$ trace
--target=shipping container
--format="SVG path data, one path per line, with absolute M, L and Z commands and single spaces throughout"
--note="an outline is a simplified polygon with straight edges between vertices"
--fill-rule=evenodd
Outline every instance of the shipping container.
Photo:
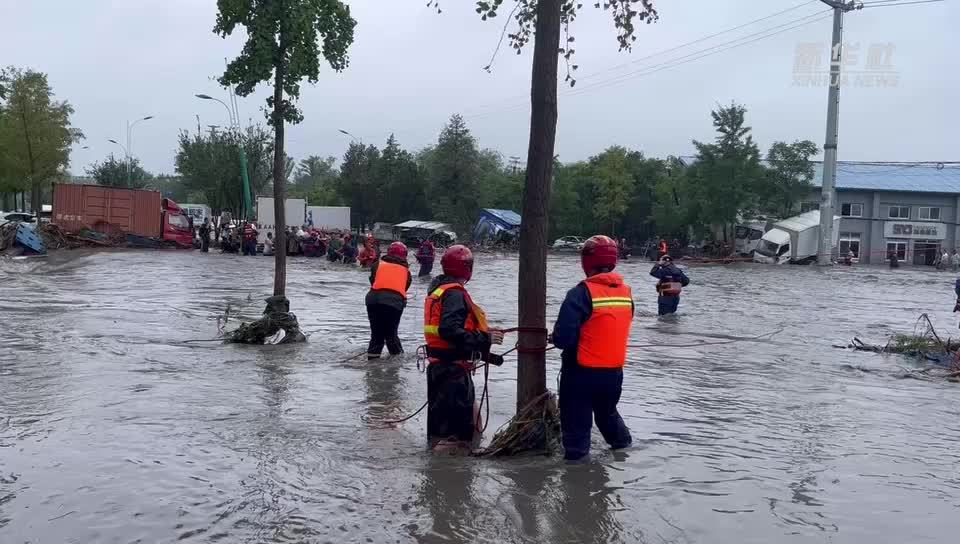
M 276 237 L 275 228 L 275 220 L 274 199 L 271 197 L 262 197 L 257 197 L 257 224 L 259 229 L 258 242 L 263 243 L 268 232 L 273 233 Z M 304 225 L 306 214 L 306 199 L 286 199 L 285 204 L 285 218 L 287 227 L 298 227 Z
M 111 225 L 126 233 L 152 238 L 161 238 L 161 193 L 157 191 L 107 187 L 92 185 L 64 184 L 55 184 L 54 189 L 52 222 L 69 232 L 78 232 L 84 228 L 103 230 L 106 225 Z

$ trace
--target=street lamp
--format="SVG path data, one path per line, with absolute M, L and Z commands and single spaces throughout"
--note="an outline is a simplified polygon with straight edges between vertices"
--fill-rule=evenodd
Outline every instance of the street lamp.
M 252 207 L 252 201 L 247 166 L 247 159 L 240 131 L 239 122 L 239 113 L 235 117 L 233 109 L 221 100 L 206 94 L 195 94 L 195 97 L 205 100 L 212 100 L 220 103 L 227 109 L 231 130 L 237 135 L 240 159 L 241 174 L 243 189 L 243 195 L 242 195 L 244 206 L 243 215 L 243 219 L 248 219 L 248 215 Z
M 130 188 L 131 186 L 131 159 L 126 147 L 124 145 L 113 139 L 109 139 L 108 141 L 119 146 L 124 150 L 126 159 L 127 181 L 127 187 Z
M 127 150 L 132 149 L 132 129 L 140 122 L 149 120 L 155 118 L 151 115 L 135 120 L 132 124 L 127 120 L 127 129 L 126 136 Z
M 338 129 L 339 132 L 351 138 L 354 142 L 359 144 L 362 145 L 362 141 L 363 140 L 359 139 L 349 132 L 343 129 Z

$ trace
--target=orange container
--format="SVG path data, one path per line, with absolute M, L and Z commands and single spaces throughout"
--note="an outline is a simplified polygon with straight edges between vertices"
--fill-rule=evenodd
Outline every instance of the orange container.
M 157 191 L 107 187 L 97 185 L 55 184 L 53 192 L 52 222 L 66 231 L 75 233 L 85 228 L 106 232 L 111 226 L 127 233 L 158 239 L 161 235 L 161 193 Z

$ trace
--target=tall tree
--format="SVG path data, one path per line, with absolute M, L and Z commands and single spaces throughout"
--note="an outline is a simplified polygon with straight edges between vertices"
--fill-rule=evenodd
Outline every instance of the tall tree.
M 240 55 L 230 63 L 219 81 L 226 86 L 235 85 L 238 96 L 249 96 L 261 82 L 273 81 L 273 96 L 267 99 L 267 106 L 272 109 L 269 118 L 275 132 L 273 175 L 273 187 L 276 220 L 278 225 L 285 225 L 285 180 L 284 123 L 300 123 L 304 117 L 291 100 L 299 97 L 301 80 L 305 78 L 312 83 L 318 82 L 321 55 L 335 71 L 342 71 L 348 64 L 347 48 L 353 42 L 355 21 L 351 16 L 349 7 L 339 0 L 218 0 L 218 14 L 214 31 L 225 38 L 241 25 L 246 31 L 246 42 Z M 277 229 L 274 289 L 274 295 L 285 295 L 286 265 L 286 242 L 284 229 Z
M 592 180 L 597 197 L 593 207 L 594 214 L 600 224 L 609 229 L 610 235 L 614 235 L 614 225 L 619 223 L 628 209 L 634 184 L 634 180 L 628 168 L 628 151 L 622 146 L 613 146 L 591 160 L 593 172 Z
M 141 189 L 147 186 L 153 176 L 142 167 L 138 159 L 134 158 L 119 160 L 111 153 L 103 162 L 95 162 L 92 166 L 85 169 L 86 174 L 94 178 L 98 184 L 104 186 Z
M 56 176 L 62 174 L 68 164 L 71 145 L 83 138 L 82 131 L 71 126 L 70 116 L 75 112 L 67 101 L 55 101 L 46 74 L 10 67 L 0 71 L 0 151 L 0 186 L 23 189 L 27 187 L 31 190 L 31 207 L 38 215 L 41 209 L 41 190 Z
M 203 194 L 203 200 L 215 212 L 229 211 L 239 218 L 243 205 L 243 188 L 240 163 L 240 145 L 244 147 L 251 191 L 253 195 L 263 194 L 269 184 L 272 170 L 273 136 L 262 126 L 249 126 L 241 135 L 232 131 L 191 134 L 183 130 L 179 137 L 179 148 L 175 157 L 175 168 L 190 192 Z
M 759 189 L 766 198 L 765 206 L 762 210 L 780 218 L 785 218 L 793 212 L 795 204 L 814 188 L 811 182 L 814 176 L 814 168 L 810 158 L 818 153 L 818 146 L 812 141 L 804 140 L 791 143 L 779 142 L 772 144 L 767 154 L 768 176 L 764 185 L 767 190 Z
M 692 142 L 699 153 L 690 173 L 696 181 L 695 188 L 702 203 L 710 203 L 703 208 L 705 219 L 709 224 L 724 226 L 724 238 L 727 233 L 727 227 L 734 224 L 741 213 L 756 208 L 756 194 L 754 188 L 764 173 L 758 148 L 751 136 L 751 127 L 746 125 L 746 108 L 733 102 L 730 106 L 719 107 L 711 112 L 713 124 L 717 131 L 714 143 Z
M 380 205 L 375 219 L 381 221 L 400 222 L 406 219 L 428 216 L 430 211 L 426 195 L 425 184 L 417 164 L 412 155 L 401 147 L 392 133 L 387 141 L 374 170 L 376 181 L 376 197 Z
M 380 150 L 375 146 L 371 145 L 365 146 L 359 143 L 351 143 L 344 157 L 340 170 L 340 178 L 338 182 L 340 193 L 351 208 L 352 221 L 356 224 L 363 226 L 374 219 L 378 205 L 376 195 L 377 191 L 375 172 L 380 156 Z
M 336 205 L 340 202 L 336 192 L 336 188 L 339 172 L 335 166 L 336 158 L 332 157 L 321 158 L 315 154 L 301 160 L 296 169 L 289 196 L 296 198 L 306 198 L 311 205 L 319 205 L 323 206 Z
M 553 171 L 557 116 L 557 80 L 559 56 L 562 55 L 574 72 L 577 66 L 569 64 L 574 52 L 574 37 L 570 35 L 569 28 L 582 5 L 576 0 L 516 0 L 512 14 L 519 28 L 509 36 L 511 46 L 518 51 L 533 38 L 534 44 L 531 84 L 531 120 L 523 203 L 520 246 L 519 293 L 519 324 L 525 331 L 546 330 L 546 253 L 547 215 Z M 519 340 L 520 352 L 518 356 L 518 378 L 517 405 L 519 410 L 544 397 L 546 392 L 546 354 L 535 349 L 543 345 L 543 333 L 521 332 Z M 651 0 L 605 0 L 602 5 L 612 13 L 620 50 L 630 49 L 635 37 L 635 21 L 651 22 L 658 17 Z M 477 10 L 485 20 L 496 16 L 503 0 L 483 0 L 477 2 Z M 572 86 L 576 82 L 569 69 L 566 77 Z M 562 28 L 567 36 L 561 48 Z
M 454 114 L 439 135 L 437 144 L 429 154 L 426 166 L 427 178 L 433 211 L 436 218 L 450 223 L 461 232 L 469 227 L 475 217 L 478 207 L 477 183 L 480 171 L 480 153 L 476 141 L 460 114 Z

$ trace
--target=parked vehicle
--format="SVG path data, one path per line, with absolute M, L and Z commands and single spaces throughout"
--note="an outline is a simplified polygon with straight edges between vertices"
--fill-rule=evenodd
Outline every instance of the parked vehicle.
M 737 225 L 735 229 L 734 241 L 734 248 L 736 253 L 741 256 L 752 256 L 759 245 L 763 235 L 768 229 L 768 223 L 764 221 L 751 221 L 743 223 Z
M 315 228 L 328 231 L 335 230 L 349 231 L 351 227 L 350 215 L 351 211 L 351 207 L 327 206 L 307 206 L 306 211 L 306 224 Z
M 192 247 L 193 239 L 186 213 L 171 199 L 163 198 L 158 191 L 74 184 L 55 184 L 53 194 L 52 222 L 68 232 L 77 233 L 85 229 L 98 232 L 113 233 L 118 231 L 128 235 L 172 243 L 184 248 Z
M 274 198 L 270 197 L 257 197 L 257 222 L 259 230 L 258 239 L 258 243 L 261 244 L 265 241 L 268 233 L 273 233 L 276 239 L 276 225 L 274 205 Z M 306 222 L 307 204 L 305 199 L 286 199 L 284 208 L 286 227 L 302 227 Z
M 817 256 L 819 238 L 820 210 L 813 210 L 775 223 L 772 228 L 763 235 L 754 254 L 754 261 L 769 264 L 781 264 L 788 263 L 803 264 L 813 262 Z M 840 217 L 835 215 L 831 247 L 836 249 L 839 239 L 839 229 Z
M 576 236 L 566 236 L 556 239 L 552 246 L 552 249 L 557 250 L 564 250 L 579 251 L 584 246 L 584 239 Z
M 9 222 L 34 223 L 35 222 L 35 218 L 33 214 L 29 212 L 20 212 L 17 211 L 13 212 L 0 212 L 0 226 Z

